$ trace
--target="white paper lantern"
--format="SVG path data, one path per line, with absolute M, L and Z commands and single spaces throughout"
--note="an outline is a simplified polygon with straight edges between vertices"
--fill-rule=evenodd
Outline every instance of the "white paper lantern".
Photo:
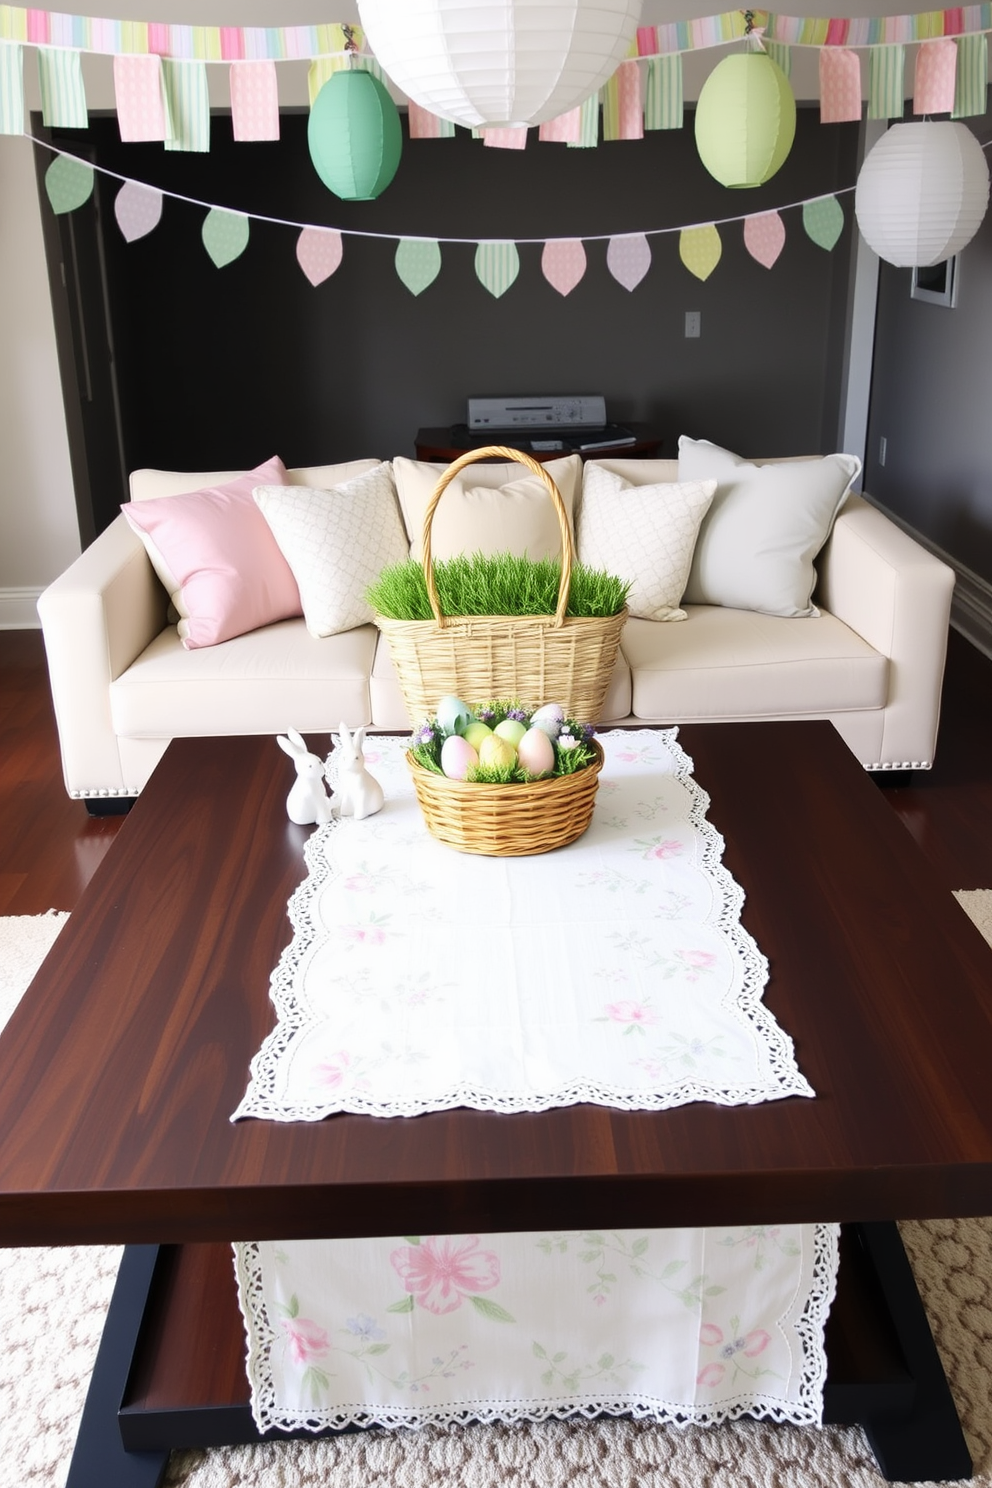
M 954 256 L 973 238 L 986 213 L 989 196 L 989 172 L 985 154 L 973 133 L 963 123 L 948 121 L 919 121 L 894 124 L 870 151 L 859 173 L 855 195 L 855 211 L 859 228 L 868 245 L 885 261 L 900 267 L 931 266 Z
M 609 79 L 630 49 L 640 18 L 641 0 L 359 0 L 359 13 L 370 49 L 393 83 L 418 105 L 443 118 L 468 127 L 523 127 L 551 120 L 579 105 Z

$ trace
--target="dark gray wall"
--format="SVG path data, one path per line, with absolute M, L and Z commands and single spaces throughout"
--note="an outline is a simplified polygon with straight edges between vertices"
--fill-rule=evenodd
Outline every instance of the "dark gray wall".
M 911 298 L 911 270 L 881 265 L 866 466 L 864 485 L 884 506 L 992 584 L 992 213 L 959 257 L 957 306 L 947 308 Z M 992 139 L 992 115 L 966 121 L 981 142 Z M 879 464 L 880 438 L 887 441 L 886 465 Z
M 98 200 L 128 464 L 186 468 L 241 466 L 277 453 L 293 464 L 369 455 L 412 454 L 417 427 L 459 422 L 469 394 L 603 392 L 611 418 L 652 421 L 674 455 L 679 434 L 712 438 L 746 455 L 807 453 L 835 449 L 853 198 L 843 197 L 848 227 L 832 254 L 818 247 L 803 233 L 800 210 L 787 211 L 785 251 L 770 272 L 748 256 L 739 222 L 723 228 L 723 259 L 704 284 L 679 261 L 677 232 L 652 239 L 653 265 L 640 287 L 628 293 L 607 272 L 605 242 L 589 242 L 587 277 L 565 298 L 541 276 L 539 242 L 521 247 L 521 276 L 499 301 L 474 276 L 472 245 L 444 244 L 441 277 L 417 298 L 393 272 L 394 243 L 347 236 L 343 264 L 332 278 L 314 290 L 295 263 L 295 229 L 252 222 L 250 244 L 241 259 L 217 271 L 199 243 L 203 209 L 167 199 L 161 226 L 136 243 L 126 245 L 112 218 L 118 181 L 100 178 Z M 730 192 L 713 181 L 697 158 L 689 112 L 685 129 L 583 151 L 532 141 L 524 153 L 485 148 L 462 130 L 454 140 L 406 143 L 397 179 L 375 203 L 342 204 L 322 187 L 309 162 L 303 115 L 285 114 L 280 144 L 233 144 L 229 118 L 216 117 L 209 155 L 169 154 L 157 146 L 121 145 L 114 118 L 94 120 L 88 136 L 100 166 L 199 200 L 295 221 L 374 231 L 469 238 L 579 236 L 677 226 L 782 206 L 854 184 L 858 126 L 822 126 L 816 109 L 800 109 L 796 144 L 780 174 L 758 191 Z M 702 336 L 694 342 L 683 335 L 686 310 L 702 312 Z

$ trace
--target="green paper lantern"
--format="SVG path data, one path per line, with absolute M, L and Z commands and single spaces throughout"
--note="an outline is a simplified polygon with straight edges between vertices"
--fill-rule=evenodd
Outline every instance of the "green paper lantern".
M 700 90 L 695 117 L 695 140 L 702 163 L 712 176 L 727 188 L 755 187 L 768 181 L 785 162 L 795 137 L 796 105 L 790 84 L 782 69 L 763 52 L 752 51 L 727 56 L 712 72 Z
M 371 73 L 363 69 L 348 68 L 334 73 L 320 89 L 309 115 L 308 142 L 313 165 L 326 188 L 342 199 L 359 201 L 375 199 L 391 183 L 399 163 L 402 147 L 402 134 L 398 111 L 385 86 Z

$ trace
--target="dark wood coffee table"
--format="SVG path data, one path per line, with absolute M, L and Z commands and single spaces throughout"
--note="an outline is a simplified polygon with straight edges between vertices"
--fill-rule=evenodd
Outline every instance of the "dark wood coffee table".
M 584 1105 L 527 1116 L 456 1110 L 401 1120 L 341 1115 L 315 1125 L 228 1120 L 246 1085 L 249 1061 L 273 1023 L 267 978 L 291 935 L 285 904 L 303 874 L 304 830 L 285 820 L 286 765 L 271 739 L 188 740 L 172 744 L 0 1040 L 0 1231 L 6 1244 L 128 1244 L 70 1480 L 72 1487 L 157 1483 L 168 1447 L 253 1439 L 228 1243 L 239 1239 L 395 1233 L 422 1232 L 844 1220 L 841 1286 L 828 1329 L 827 1418 L 864 1421 L 884 1472 L 905 1479 L 969 1476 L 971 1463 L 892 1220 L 992 1214 L 992 953 L 832 728 L 824 723 L 683 726 L 679 736 L 712 800 L 710 818 L 726 838 L 725 863 L 747 892 L 743 921 L 771 962 L 765 1002 L 788 1033 L 817 1096 L 735 1108 L 695 1104 L 664 1113 L 631 1113 Z M 132 1314 L 148 1313 L 136 1345 Z

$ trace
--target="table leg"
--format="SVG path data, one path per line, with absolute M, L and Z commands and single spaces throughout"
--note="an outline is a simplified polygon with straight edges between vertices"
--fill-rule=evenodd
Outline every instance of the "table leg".
M 160 1488 L 169 1458 L 169 1450 L 126 1452 L 123 1447 L 117 1414 L 126 1387 L 158 1253 L 157 1245 L 125 1247 L 86 1399 L 65 1488 Z

